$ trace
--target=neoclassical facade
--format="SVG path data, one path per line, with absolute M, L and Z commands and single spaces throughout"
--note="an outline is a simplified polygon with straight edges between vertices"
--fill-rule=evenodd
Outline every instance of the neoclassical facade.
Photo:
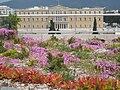
M 18 27 L 19 30 L 49 30 L 50 20 L 54 20 L 53 21 L 55 25 L 55 28 L 61 30 L 91 30 L 93 29 L 93 25 L 94 19 L 95 17 L 97 21 L 97 26 L 98 30 L 102 30 L 103 28 L 103 21 L 104 23 L 103 19 L 104 19 L 102 14 L 104 13 L 104 8 L 79 8 L 81 9 L 76 8 L 72 8 L 66 7 L 59 5 L 52 7 L 37 7 L 25 9 L 20 9 L 16 10 L 16 13 L 21 19 L 20 25 Z

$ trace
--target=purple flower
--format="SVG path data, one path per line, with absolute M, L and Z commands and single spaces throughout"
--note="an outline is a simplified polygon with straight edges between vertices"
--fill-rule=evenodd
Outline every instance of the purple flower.
M 27 37 L 23 37 L 23 41 L 27 43 L 27 44 L 31 44 L 31 43 L 35 46 L 36 46 L 40 43 L 45 41 L 41 40 L 34 39 L 30 37 L 26 36 Z
M 53 51 L 52 56 L 55 57 L 60 54 L 62 53 L 60 52 L 54 52 Z
M 114 76 L 114 75 L 117 69 L 118 70 L 120 68 L 120 67 L 119 67 L 115 64 L 114 63 L 103 60 L 101 60 L 94 65 L 101 70 L 100 76 L 104 78 L 108 78 L 110 75 Z
M 9 49 L 11 49 L 11 44 L 7 42 L 4 42 L 4 48 Z
M 12 36 L 16 36 L 16 30 L 9 30 L 5 28 L 1 28 L 0 31 L 0 36 L 4 37 L 5 38 L 6 37 L 7 38 L 11 36 L 14 37 Z
M 46 65 L 48 62 L 48 58 L 45 56 L 41 56 L 38 61 L 40 61 L 38 62 L 42 65 Z
M 0 64 L 3 64 L 4 58 L 5 57 L 0 57 Z
M 62 57 L 64 58 L 64 64 L 68 65 L 73 64 L 76 62 L 79 62 L 81 60 L 78 58 L 74 56 L 76 55 L 72 55 L 66 52 L 64 52 Z
M 74 38 L 75 42 L 71 44 L 70 45 L 71 48 L 75 48 L 79 47 L 82 43 L 82 40 L 78 38 Z
M 19 66 L 20 59 L 12 59 L 11 57 L 10 62 L 10 64 L 13 64 L 15 66 Z
M 112 55 L 118 52 L 120 52 L 120 47 L 116 47 L 118 48 L 115 48 L 105 53 L 108 55 Z
M 81 45 L 81 42 L 76 42 L 74 43 L 73 43 L 69 46 L 72 48 L 76 48 Z

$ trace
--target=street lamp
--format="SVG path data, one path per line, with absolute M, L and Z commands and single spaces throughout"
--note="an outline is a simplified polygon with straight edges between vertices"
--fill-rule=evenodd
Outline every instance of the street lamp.
M 32 33 L 32 28 L 33 30 L 32 25 L 32 16 L 30 16 L 30 21 L 31 27 L 31 31 Z
M 74 25 L 75 29 L 74 33 L 76 34 L 76 18 L 74 14 Z

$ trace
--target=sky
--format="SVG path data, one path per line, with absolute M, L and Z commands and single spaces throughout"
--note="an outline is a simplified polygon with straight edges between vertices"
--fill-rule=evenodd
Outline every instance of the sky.
M 0 3 L 9 1 L 11 0 L 0 0 Z

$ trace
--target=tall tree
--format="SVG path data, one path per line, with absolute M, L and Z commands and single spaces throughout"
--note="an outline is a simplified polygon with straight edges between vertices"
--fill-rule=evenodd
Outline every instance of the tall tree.
M 93 31 L 94 31 L 93 34 L 98 34 L 97 29 L 97 22 L 95 17 L 94 16 L 94 20 Z
M 12 29 L 13 30 L 17 30 L 17 26 L 21 20 L 19 20 L 21 19 L 16 16 L 18 15 L 10 14 L 8 17 L 4 18 L 3 18 L 2 22 L 2 26 L 5 28 Z

